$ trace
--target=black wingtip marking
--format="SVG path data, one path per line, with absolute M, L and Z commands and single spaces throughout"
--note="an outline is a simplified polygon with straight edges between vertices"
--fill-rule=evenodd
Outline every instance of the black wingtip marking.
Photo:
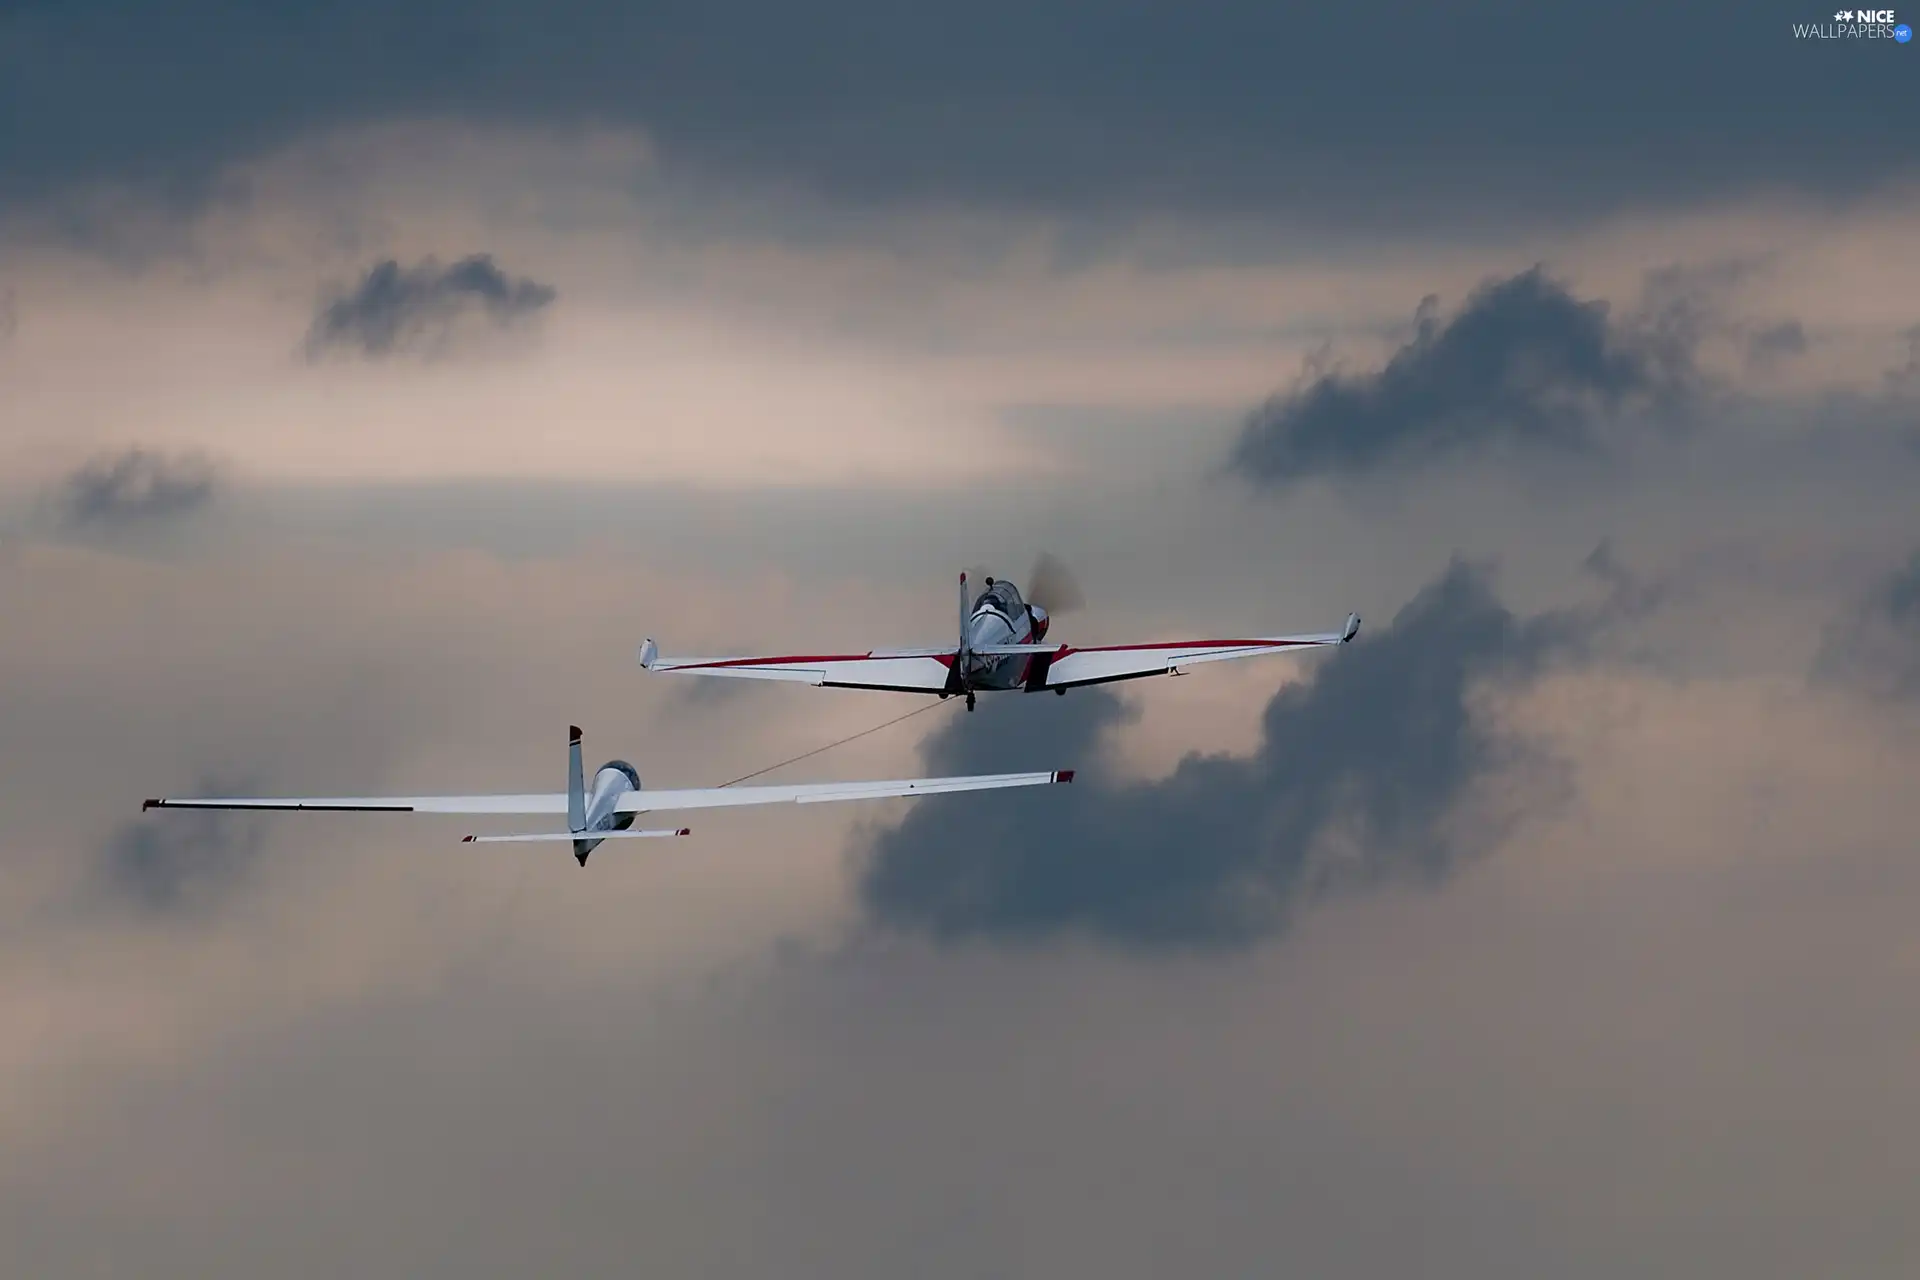
M 475 842 L 475 836 L 470 834 L 462 837 L 462 842 Z
M 687 836 L 691 834 L 691 829 L 683 827 L 679 829 L 676 833 L 679 836 Z
M 1056 781 L 1063 783 L 1070 783 L 1074 780 L 1075 774 L 1075 770 L 1059 771 L 1056 775 Z
M 582 731 L 580 727 L 576 725 L 569 728 L 570 738 L 570 745 L 579 744 L 582 739 Z
M 153 808 L 162 807 L 164 803 L 163 799 L 153 798 L 148 798 L 143 801 L 142 810 L 144 812 Z

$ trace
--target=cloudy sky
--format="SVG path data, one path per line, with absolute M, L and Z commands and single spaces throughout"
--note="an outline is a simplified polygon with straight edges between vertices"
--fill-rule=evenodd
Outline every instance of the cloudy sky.
M 1920 1042 L 1920 502 L 1920 146 L 1907 128 L 1919 54 L 1890 40 L 1795 40 L 1808 5 L 1455 6 L 691 4 L 136 5 L 103 1 L 0 9 L 0 601 L 0 1261 L 30 1276 L 773 1274 L 1908 1277 L 1920 1266 L 1920 1116 L 1910 1085 Z M 792 814 L 712 814 L 669 849 L 603 849 L 587 869 L 533 847 L 463 848 L 457 822 L 138 813 L 142 796 L 213 789 L 329 794 L 557 787 L 567 724 L 659 786 L 718 784 L 912 710 L 894 695 L 676 685 L 633 661 L 644 635 L 673 652 L 936 644 L 952 629 L 952 574 L 973 565 L 1019 578 L 1042 548 L 1071 564 L 1089 599 L 1055 631 L 1093 643 L 1367 624 L 1349 650 L 1069 696 L 941 707 L 772 776 L 792 780 L 1077 767 L 1075 787 Z

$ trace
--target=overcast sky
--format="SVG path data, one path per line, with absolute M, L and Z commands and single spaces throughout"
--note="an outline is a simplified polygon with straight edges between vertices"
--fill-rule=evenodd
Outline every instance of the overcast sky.
M 0 29 L 0 1004 L 0 1260 L 30 1276 L 521 1275 L 537 1270 L 839 1275 L 1116 1275 L 1907 1277 L 1916 1269 L 1920 824 L 1920 189 L 1910 44 L 1794 38 L 1806 6 L 1071 6 L 343 4 L 244 6 L 10 5 Z M 141 797 L 212 789 L 324 794 L 559 787 L 567 724 L 656 787 L 718 784 L 914 709 L 904 696 L 768 686 L 714 692 L 636 667 L 643 636 L 674 653 L 934 645 L 948 636 L 960 568 L 1022 576 L 1043 548 L 1069 563 L 1089 599 L 1054 635 L 1090 643 L 1366 626 L 1343 653 L 1215 665 L 1176 681 L 943 707 L 772 775 L 774 781 L 1075 767 L 1073 788 L 696 818 L 693 838 L 574 861 L 530 846 L 461 846 L 458 823 L 361 815 L 140 815 Z

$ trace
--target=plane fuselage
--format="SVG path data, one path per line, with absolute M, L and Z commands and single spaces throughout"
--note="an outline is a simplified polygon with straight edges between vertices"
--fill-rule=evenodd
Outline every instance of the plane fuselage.
M 987 588 L 973 603 L 966 622 L 967 655 L 964 660 L 967 685 L 976 690 L 1010 690 L 1024 687 L 1032 674 L 1037 659 L 1044 660 L 1045 655 L 985 655 L 971 651 L 990 646 L 1038 643 L 1044 640 L 1049 623 L 1045 610 L 1024 601 L 1011 581 L 989 579 Z

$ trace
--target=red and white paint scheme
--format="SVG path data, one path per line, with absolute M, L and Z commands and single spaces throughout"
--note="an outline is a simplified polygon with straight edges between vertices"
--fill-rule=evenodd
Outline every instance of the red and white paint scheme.
M 988 790 L 1072 782 L 1073 770 L 919 779 L 643 791 L 636 769 L 625 761 L 613 760 L 596 771 L 590 789 L 584 776 L 580 728 L 570 726 L 568 790 L 564 793 L 338 798 L 161 798 L 145 800 L 143 809 L 281 810 L 489 815 L 566 814 L 567 832 L 464 836 L 465 842 L 571 841 L 577 861 L 584 868 L 589 854 L 606 839 L 686 836 L 690 828 L 634 830 L 634 818 L 639 813 L 786 803 L 809 804 Z
M 1071 688 L 1177 673 L 1194 664 L 1343 645 L 1354 639 L 1360 629 L 1360 616 L 1350 613 L 1343 630 L 1328 633 L 1085 647 L 1046 642 L 1051 616 L 1047 606 L 1024 599 L 1014 582 L 987 577 L 979 597 L 970 597 L 966 573 L 959 575 L 959 643 L 947 647 L 843 653 L 726 658 L 663 658 L 651 637 L 640 648 L 640 663 L 646 670 L 711 676 L 792 681 L 828 687 L 882 690 L 965 697 L 971 711 L 978 691 L 1065 692 Z M 1044 556 L 1034 576 L 1055 579 L 1063 573 Z

